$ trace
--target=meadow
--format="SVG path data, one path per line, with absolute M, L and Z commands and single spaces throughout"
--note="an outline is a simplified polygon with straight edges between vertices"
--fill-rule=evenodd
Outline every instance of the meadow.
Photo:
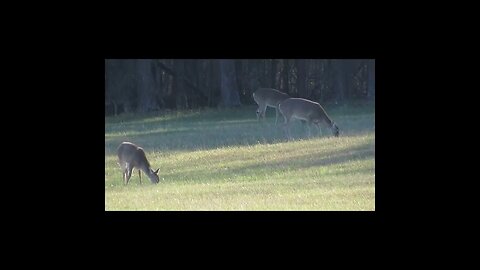
M 322 128 L 322 136 L 312 127 L 312 137 L 307 137 L 305 125 L 298 121 L 293 123 L 291 133 L 294 139 L 287 142 L 282 126 L 284 117 L 279 118 L 279 124 L 275 125 L 275 111 L 271 107 L 267 111 L 267 120 L 258 122 L 256 118 L 256 106 L 243 106 L 238 108 L 189 110 L 183 111 L 157 112 L 140 115 L 123 114 L 115 117 L 105 117 L 105 210 L 164 210 L 168 211 L 187 210 L 313 210 L 360 210 L 375 211 L 375 103 L 354 103 L 346 105 L 324 105 L 325 109 L 340 128 L 340 137 L 333 137 L 329 129 Z M 137 169 L 133 172 L 129 184 L 125 186 L 122 180 L 122 172 L 117 162 L 116 149 L 122 141 L 129 141 L 143 147 L 153 169 L 159 168 L 160 184 L 152 184 L 144 173 L 140 185 Z

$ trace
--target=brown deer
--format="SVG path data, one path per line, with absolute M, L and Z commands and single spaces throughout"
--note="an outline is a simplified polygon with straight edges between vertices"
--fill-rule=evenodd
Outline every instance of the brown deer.
M 278 107 L 280 111 L 284 117 L 285 121 L 284 126 L 287 137 L 289 139 L 291 138 L 290 131 L 290 123 L 293 118 L 303 120 L 307 122 L 308 136 L 310 136 L 310 127 L 312 123 L 316 125 L 319 130 L 320 135 L 321 133 L 320 123 L 328 127 L 332 130 L 332 134 L 337 137 L 339 136 L 339 128 L 331 119 L 327 114 L 323 107 L 319 103 L 311 101 L 306 99 L 300 98 L 289 98 L 280 103 Z
M 140 147 L 132 143 L 128 142 L 124 142 L 120 144 L 117 150 L 117 154 L 119 159 L 119 164 L 123 171 L 123 180 L 125 185 L 127 185 L 131 177 L 132 171 L 135 167 L 139 172 L 140 182 L 141 184 L 141 171 L 143 171 L 149 178 L 151 182 L 155 184 L 159 182 L 158 169 L 155 171 L 152 170 L 150 165 L 146 157 L 144 150 Z
M 287 94 L 271 88 L 261 88 L 253 93 L 253 98 L 258 105 L 257 114 L 257 121 L 261 118 L 265 119 L 265 114 L 267 107 L 271 107 L 275 108 L 276 112 L 276 119 L 275 124 L 277 124 L 279 110 L 278 112 L 278 104 L 286 99 L 291 97 Z

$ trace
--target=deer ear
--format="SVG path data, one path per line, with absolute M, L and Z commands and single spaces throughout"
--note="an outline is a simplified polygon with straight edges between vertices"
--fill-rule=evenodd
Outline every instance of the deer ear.
M 159 168 L 155 171 L 153 172 L 156 174 L 158 174 Z

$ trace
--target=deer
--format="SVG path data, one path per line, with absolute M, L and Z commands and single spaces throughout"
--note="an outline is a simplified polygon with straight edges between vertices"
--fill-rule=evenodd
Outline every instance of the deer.
M 131 177 L 132 171 L 135 167 L 139 172 L 140 184 L 142 183 L 141 178 L 141 171 L 143 171 L 149 178 L 152 183 L 156 184 L 159 182 L 158 169 L 155 171 L 151 168 L 150 164 L 147 159 L 144 150 L 140 147 L 130 142 L 122 142 L 117 149 L 117 153 L 119 161 L 119 164 L 123 171 L 123 180 L 125 185 L 127 185 Z
M 260 88 L 253 93 L 253 98 L 258 105 L 258 108 L 256 112 L 257 116 L 257 122 L 261 118 L 265 119 L 265 114 L 267 107 L 271 107 L 275 108 L 276 112 L 276 116 L 275 125 L 277 125 L 278 115 L 279 113 L 278 108 L 278 104 L 287 99 L 291 97 L 288 94 L 281 92 L 278 90 L 270 88 Z
M 284 127 L 287 139 L 291 139 L 290 128 L 290 124 L 292 119 L 297 119 L 302 120 L 307 122 L 308 134 L 309 138 L 311 136 L 310 127 L 314 123 L 317 127 L 321 136 L 322 134 L 320 124 L 325 125 L 331 129 L 332 133 L 335 137 L 339 137 L 339 129 L 338 127 L 327 114 L 323 107 L 319 103 L 309 100 L 301 98 L 289 98 L 280 103 L 278 107 L 279 110 L 284 117 Z

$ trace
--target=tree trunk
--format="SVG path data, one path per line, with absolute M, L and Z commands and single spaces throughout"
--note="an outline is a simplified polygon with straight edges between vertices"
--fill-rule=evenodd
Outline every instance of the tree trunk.
M 312 61 L 314 60 L 305 60 L 305 80 L 304 78 L 305 84 L 305 95 L 307 98 L 308 99 L 313 100 L 312 93 L 312 86 L 311 86 L 309 81 L 311 70 L 313 64 Z
M 358 88 L 356 88 L 355 81 L 355 77 L 359 69 L 361 64 L 360 60 L 353 59 L 344 60 L 345 79 L 346 83 L 346 87 L 345 96 L 347 99 L 351 99 L 356 97 Z
M 246 73 L 245 71 L 247 67 L 248 69 L 247 60 L 241 59 L 237 59 L 239 60 L 235 60 L 236 80 L 240 96 L 240 102 L 243 104 L 247 104 L 251 103 L 252 97 L 252 88 L 251 90 L 249 86 L 248 88 L 248 83 L 246 79 Z
M 270 87 L 276 89 L 277 89 L 276 83 L 277 65 L 277 60 L 275 59 L 271 59 L 271 66 Z
M 283 85 L 282 83 L 283 89 L 281 90 L 288 94 L 289 92 L 289 76 L 290 68 L 289 61 L 288 59 L 284 59 L 283 62 L 284 66 L 283 64 Z
M 298 96 L 304 98 L 308 98 L 308 96 L 306 90 L 306 60 L 304 59 L 296 59 L 295 62 L 297 69 L 297 81 L 296 83 Z
M 175 59 L 173 65 L 174 69 L 174 73 L 177 75 L 173 78 L 173 92 L 175 99 L 176 108 L 179 109 L 186 109 L 188 105 L 186 99 L 186 90 L 185 83 L 183 79 L 183 78 L 185 74 L 185 64 L 183 59 Z
M 196 64 L 198 60 L 194 59 L 186 59 L 188 60 L 184 60 L 184 67 L 185 71 L 183 79 L 186 87 L 185 90 L 185 97 L 184 97 L 186 104 L 186 108 L 190 109 L 195 107 L 196 106 L 199 93 L 198 92 L 198 83 L 196 83 L 196 74 L 197 76 L 196 68 Z
M 249 87 L 253 93 L 255 91 L 259 88 L 263 86 L 261 82 L 261 78 L 260 69 L 261 71 L 260 62 L 262 60 L 251 59 L 253 60 L 248 60 L 248 71 L 249 81 L 248 79 Z
M 221 59 L 219 62 L 220 64 L 221 88 L 222 105 L 229 107 L 242 105 L 240 103 L 239 94 L 236 86 L 235 77 L 235 69 L 234 60 Z
M 106 77 L 106 98 L 110 105 L 114 103 L 122 106 L 122 108 L 127 109 L 131 108 L 136 100 L 135 85 L 135 70 L 132 64 L 133 60 L 113 59 L 107 59 L 105 67 Z M 119 113 L 120 109 L 116 112 Z
M 367 97 L 374 100 L 375 98 L 375 59 L 369 59 L 367 63 L 367 73 L 368 71 L 367 77 L 368 75 L 367 84 Z
M 153 64 L 153 60 L 149 59 L 139 59 L 137 60 L 131 60 L 136 62 L 137 80 L 137 86 L 136 88 L 138 93 L 137 106 L 137 112 L 146 112 L 158 109 L 155 96 L 157 88 L 153 72 L 154 68 L 152 64 Z
M 344 64 L 342 59 L 334 59 L 336 60 L 332 60 L 332 64 L 334 75 L 334 85 L 333 90 L 335 94 L 335 98 L 336 102 L 343 102 L 344 98 L 345 98 L 346 86 L 345 77 Z
M 210 77 L 208 101 L 209 106 L 211 107 L 215 106 L 217 101 L 216 99 L 216 95 L 218 92 L 219 85 L 218 70 L 218 60 L 210 60 Z

